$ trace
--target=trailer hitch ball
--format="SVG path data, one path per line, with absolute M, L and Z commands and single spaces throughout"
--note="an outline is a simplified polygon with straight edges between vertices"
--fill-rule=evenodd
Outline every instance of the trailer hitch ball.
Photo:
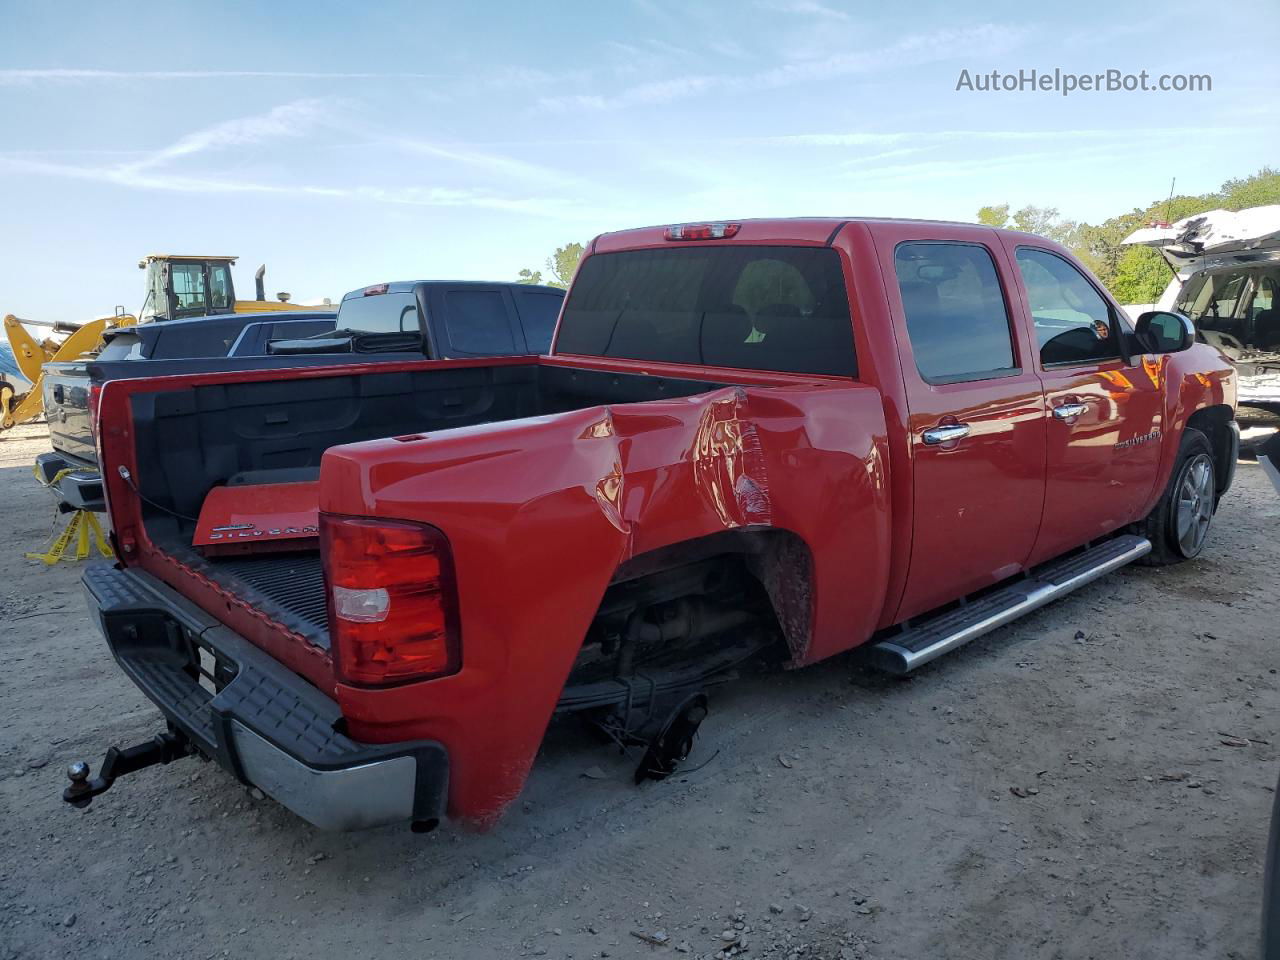
M 72 763 L 66 771 L 70 784 L 62 793 L 62 800 L 78 808 L 87 807 L 94 798 L 111 788 L 117 779 L 154 765 L 167 764 L 182 757 L 194 755 L 196 751 L 193 745 L 181 731 L 173 727 L 147 741 L 123 748 L 113 746 L 106 753 L 97 777 L 90 779 L 91 771 L 90 765 L 82 761 Z
M 67 776 L 71 783 L 65 792 L 67 801 L 78 808 L 82 808 L 88 805 L 92 797 L 84 795 L 90 793 L 89 778 L 91 771 L 89 764 L 83 761 L 79 761 L 69 764 L 67 771 Z

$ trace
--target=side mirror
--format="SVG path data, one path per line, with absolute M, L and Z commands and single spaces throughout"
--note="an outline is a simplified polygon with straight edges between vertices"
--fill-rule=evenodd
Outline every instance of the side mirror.
M 1142 352 L 1161 354 L 1180 352 L 1189 348 L 1195 341 L 1195 326 L 1189 318 L 1177 313 L 1165 311 L 1149 311 L 1139 316 L 1135 325 L 1135 335 Z

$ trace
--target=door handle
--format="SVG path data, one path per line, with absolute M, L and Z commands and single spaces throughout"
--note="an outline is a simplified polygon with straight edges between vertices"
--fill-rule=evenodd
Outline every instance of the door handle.
M 937 445 L 949 442 L 957 441 L 969 435 L 970 431 L 970 426 L 966 424 L 952 424 L 931 428 L 922 432 L 922 440 L 927 445 Z
M 1056 406 L 1052 409 L 1052 413 L 1055 418 L 1061 420 L 1069 420 L 1078 417 L 1087 411 L 1087 404 L 1078 402 L 1067 403 Z

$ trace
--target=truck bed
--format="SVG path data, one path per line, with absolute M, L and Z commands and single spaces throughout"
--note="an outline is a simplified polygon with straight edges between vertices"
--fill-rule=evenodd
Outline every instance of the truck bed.
M 323 453 L 336 445 L 393 437 L 413 437 L 466 427 L 547 416 L 604 404 L 688 396 L 724 386 L 707 381 L 646 376 L 525 363 L 387 372 L 373 371 L 307 379 L 190 386 L 137 394 L 131 401 L 137 468 L 135 473 L 148 540 L 184 567 L 232 594 L 317 648 L 329 648 L 323 574 L 317 550 L 228 557 L 207 557 L 191 546 L 196 519 L 208 490 L 222 484 L 244 486 L 319 477 Z

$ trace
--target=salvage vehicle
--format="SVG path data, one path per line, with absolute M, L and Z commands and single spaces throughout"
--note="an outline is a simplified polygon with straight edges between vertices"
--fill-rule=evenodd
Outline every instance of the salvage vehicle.
M 106 331 L 104 348 L 93 358 L 45 365 L 42 397 L 53 450 L 36 458 L 37 475 L 54 493 L 63 509 L 103 510 L 104 506 L 92 431 L 93 407 L 104 383 L 116 379 L 174 375 L 221 369 L 251 370 L 293 368 L 334 362 L 332 354 L 350 354 L 352 362 L 384 362 L 481 356 L 535 353 L 546 351 L 565 291 L 551 287 L 500 283 L 422 281 L 375 285 L 347 293 L 337 311 L 301 311 L 255 315 L 242 313 L 151 323 Z
M 1280 205 L 1268 205 L 1236 212 L 1217 210 L 1189 217 L 1168 226 L 1142 228 L 1123 242 L 1157 247 L 1175 274 L 1154 308 L 1181 312 L 1195 323 L 1199 340 L 1217 347 L 1239 370 L 1238 419 L 1243 423 L 1280 426 L 1280 257 Z
M 320 828 L 351 829 L 401 821 L 429 831 L 445 816 L 488 825 L 519 795 L 552 717 L 577 715 L 613 742 L 643 751 L 636 777 L 662 779 L 689 755 L 713 685 L 756 665 L 803 666 L 864 645 L 872 662 L 901 675 L 1129 562 L 1173 563 L 1199 555 L 1236 460 L 1235 370 L 1176 313 L 1149 312 L 1131 325 L 1110 295 L 1065 249 L 1041 237 L 971 225 L 916 221 L 794 219 L 675 225 L 604 234 L 592 241 L 572 283 L 549 356 L 221 373 L 107 382 L 100 401 L 99 440 L 118 563 L 86 568 L 88 605 L 120 666 L 160 709 L 167 726 L 154 740 L 109 752 L 99 773 L 74 763 L 63 799 L 84 806 L 125 774 L 193 754 L 211 759 Z

